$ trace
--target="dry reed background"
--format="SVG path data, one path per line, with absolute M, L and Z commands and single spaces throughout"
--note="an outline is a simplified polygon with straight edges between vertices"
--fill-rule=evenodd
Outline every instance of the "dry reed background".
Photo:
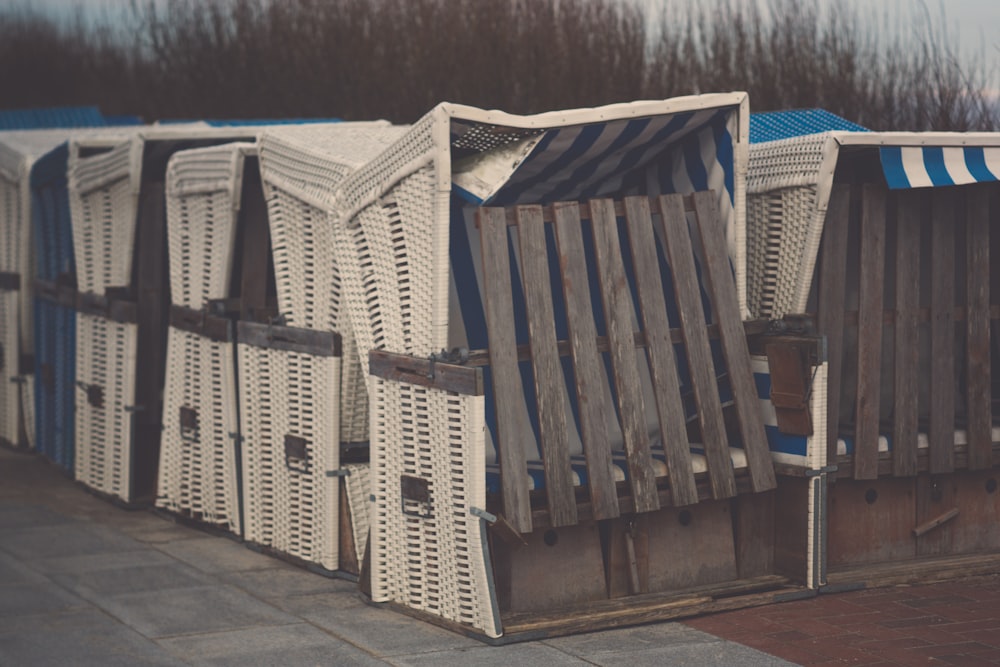
M 96 103 L 106 113 L 138 114 L 149 120 L 167 118 L 217 118 L 332 117 L 412 122 L 437 103 L 445 100 L 522 113 L 713 91 L 748 90 L 754 111 L 819 106 L 874 129 L 938 130 L 1000 129 L 998 101 L 983 91 L 996 87 L 996 75 L 978 59 L 959 60 L 955 43 L 929 16 L 906 27 L 854 11 L 842 4 L 822 13 L 806 0 L 772 0 L 762 13 L 730 0 L 673 4 L 655 18 L 627 0 L 174 0 L 166 5 L 134 0 L 122 19 L 57 22 L 23 5 L 0 14 L 0 108 Z

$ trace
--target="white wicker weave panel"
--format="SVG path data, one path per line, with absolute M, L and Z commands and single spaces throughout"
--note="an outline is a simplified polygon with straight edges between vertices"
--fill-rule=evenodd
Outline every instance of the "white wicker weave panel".
M 163 429 L 160 451 L 156 506 L 213 524 L 223 525 L 236 535 L 241 533 L 236 443 L 237 407 L 234 352 L 232 343 L 215 341 L 197 334 L 170 327 L 168 331 L 167 363 L 164 396 Z M 195 410 L 197 428 L 187 428 L 181 422 L 181 408 Z
M 19 386 L 13 381 L 17 378 L 20 349 L 17 324 L 18 320 L 19 295 L 17 291 L 0 290 L 0 347 L 0 407 L 0 438 L 12 444 L 18 444 Z
M 339 477 L 327 474 L 339 470 L 339 392 L 340 358 L 317 356 L 240 344 L 238 348 L 240 383 L 240 408 L 243 442 L 243 471 L 245 538 L 331 570 L 339 568 Z M 305 440 L 306 459 L 287 457 L 286 435 Z
M 0 176 L 0 272 L 20 273 L 22 261 L 21 253 L 22 215 L 21 195 L 19 184 Z
M 341 299 L 339 271 L 336 266 L 326 213 L 286 191 L 274 189 L 268 198 L 268 209 L 279 309 L 289 326 L 322 330 L 336 330 Z
M 32 373 L 23 375 L 23 381 L 20 386 L 20 395 L 23 424 L 28 447 L 34 450 L 37 446 L 35 424 L 35 375 Z
M 482 520 L 472 515 L 471 509 L 485 507 L 484 397 L 453 395 L 443 391 L 371 378 L 373 403 L 371 437 L 373 507 L 371 517 L 371 558 L 372 598 L 377 601 L 392 601 L 468 626 L 494 638 L 501 634 L 488 551 L 484 546 Z M 404 500 L 400 487 L 403 474 L 427 481 L 430 498 L 428 505 Z
M 106 288 L 127 285 L 130 279 L 138 200 L 136 184 L 141 175 L 133 172 L 140 168 L 132 160 L 133 148 L 131 142 L 126 142 L 111 151 L 93 157 L 71 159 L 69 167 L 69 196 L 73 229 L 78 288 L 82 292 L 103 294 Z
M 348 473 L 345 480 L 347 494 L 348 508 L 352 522 L 356 561 L 358 564 L 363 561 L 370 528 L 369 512 L 371 485 L 370 465 L 366 463 L 359 463 L 342 466 Z
M 831 150 L 836 150 L 835 141 L 829 133 L 802 136 L 778 141 L 750 144 L 747 177 L 747 195 L 766 192 L 781 188 L 817 184 L 821 177 L 820 173 L 824 160 Z
M 754 316 L 780 318 L 786 313 L 801 312 L 804 306 L 801 295 L 807 293 L 812 280 L 812 263 L 807 262 L 807 242 L 813 228 L 817 223 L 817 193 L 815 185 L 780 189 L 748 197 L 747 208 L 748 242 L 747 257 L 750 303 Z
M 93 315 L 77 313 L 77 383 L 75 426 L 76 440 L 75 477 L 84 484 L 100 492 L 131 502 L 132 413 L 125 409 L 134 405 L 135 397 L 137 325 L 117 322 Z M 88 387 L 100 387 L 101 399 L 97 405 L 88 400 Z

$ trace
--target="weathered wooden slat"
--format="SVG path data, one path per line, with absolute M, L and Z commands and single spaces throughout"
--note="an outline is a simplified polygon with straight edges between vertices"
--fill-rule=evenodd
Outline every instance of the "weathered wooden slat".
M 649 438 L 645 425 L 645 409 L 634 345 L 633 311 L 630 291 L 623 262 L 613 201 L 599 198 L 590 202 L 595 253 L 608 336 L 611 347 L 612 374 L 614 381 L 629 473 L 629 481 L 634 501 L 639 512 L 653 511 L 659 508 L 655 476 L 653 472 Z
M 858 383 L 856 400 L 855 463 L 855 479 L 875 479 L 878 474 L 878 455 L 880 383 L 886 218 L 886 190 L 880 186 L 865 184 L 862 190 L 862 209 L 860 235 L 860 268 L 858 346 Z
M 896 221 L 895 278 L 895 355 L 893 429 L 893 475 L 898 476 L 913 476 L 917 474 L 919 334 L 918 322 L 920 281 L 920 254 L 923 193 L 910 190 L 899 194 Z
M 646 335 L 648 357 L 673 504 L 679 506 L 698 503 L 698 493 L 692 466 L 692 460 L 685 426 L 686 418 L 680 393 L 680 386 L 664 296 L 648 197 L 631 197 L 625 199 L 626 219 L 643 327 Z
M 850 208 L 850 186 L 839 184 L 833 187 L 824 224 L 819 273 L 818 324 L 819 333 L 827 336 L 828 380 L 827 434 L 828 461 L 836 458 L 840 414 L 845 302 L 845 280 L 848 228 Z
M 546 496 L 553 526 L 572 525 L 578 521 L 568 442 L 567 418 L 562 388 L 564 384 L 562 368 L 559 358 L 548 266 L 548 258 L 541 206 L 521 206 L 516 209 L 521 261 L 521 269 L 527 315 L 534 382 L 536 390 L 541 450 L 544 465 Z
M 483 208 L 477 212 L 480 229 L 484 296 L 497 423 L 497 431 L 504 514 L 516 530 L 526 534 L 532 530 L 529 493 L 529 485 L 524 448 L 520 438 L 527 430 L 522 423 L 523 415 L 515 406 L 521 395 L 521 380 L 518 366 L 513 318 L 512 291 L 505 209 Z
M 966 201 L 966 309 L 966 391 L 969 468 L 974 470 L 990 468 L 992 464 L 991 410 L 992 388 L 990 342 L 990 213 L 989 190 L 979 185 L 969 191 Z
M 716 194 L 712 192 L 698 192 L 694 194 L 695 216 L 700 233 L 704 258 L 704 275 L 720 328 L 720 342 L 728 370 L 740 434 L 754 491 L 759 492 L 774 488 L 776 484 L 774 469 L 766 437 L 739 308 L 734 280 L 730 266 Z
M 954 393 L 956 389 L 954 370 L 954 349 L 955 326 L 952 317 L 955 298 L 955 198 L 951 188 L 935 188 L 931 195 L 931 300 L 930 423 L 929 434 L 930 470 L 932 474 L 951 472 L 954 468 Z
M 592 214 L 589 202 L 577 202 L 578 207 L 581 219 L 592 220 Z M 624 217 L 626 214 L 626 207 L 623 200 L 615 200 L 612 202 L 616 217 Z M 543 221 L 547 223 L 551 223 L 555 222 L 555 218 L 554 207 L 546 205 L 543 209 Z M 515 226 L 519 223 L 513 207 L 506 209 L 506 218 L 508 226 Z M 693 199 L 691 195 L 683 195 L 683 200 L 685 211 L 689 212 L 693 212 Z M 652 206 L 655 201 L 656 197 L 646 197 Z
M 713 496 L 718 499 L 736 495 L 736 486 L 715 376 L 711 350 L 705 327 L 705 318 L 701 303 L 691 240 L 681 197 L 676 195 L 660 196 L 657 202 L 670 265 L 674 280 L 675 296 L 678 307 L 701 430 Z
M 572 353 L 582 440 L 587 463 L 589 488 L 594 519 L 613 518 L 619 516 L 619 506 L 612 468 L 611 449 L 606 430 L 608 407 L 605 403 L 601 375 L 603 367 L 596 345 L 596 328 L 587 276 L 579 210 L 575 204 L 554 204 L 555 228 Z

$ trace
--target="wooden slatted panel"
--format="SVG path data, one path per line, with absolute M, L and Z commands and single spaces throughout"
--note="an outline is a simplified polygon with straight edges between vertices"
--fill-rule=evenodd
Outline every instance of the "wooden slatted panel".
M 845 304 L 845 278 L 851 190 L 849 185 L 840 184 L 833 187 L 824 224 L 819 281 L 818 316 L 819 332 L 827 337 L 828 371 L 827 446 L 829 462 L 836 461 L 840 413 L 842 368 L 844 353 L 843 341 Z
M 747 465 L 753 490 L 759 492 L 773 489 L 776 485 L 774 469 L 766 437 L 738 303 L 734 279 L 730 266 L 716 196 L 714 192 L 696 192 L 694 196 L 695 216 L 699 229 L 704 258 L 704 276 L 720 329 L 720 341 L 729 376 L 741 439 L 747 460 Z
M 714 369 L 694 261 L 692 245 L 684 212 L 683 199 L 680 195 L 665 195 L 657 198 L 661 215 L 660 219 L 670 265 L 674 279 L 675 296 L 680 316 L 702 436 L 713 497 L 726 498 L 736 495 L 736 486 L 715 376 Z
M 680 384 L 669 327 L 649 203 L 648 197 L 631 197 L 625 199 L 627 228 L 635 273 L 635 277 L 651 375 L 673 504 L 683 506 L 698 502 L 698 493 L 692 466 L 692 459 L 685 426 L 686 418 L 680 393 Z
M 989 191 L 986 187 L 979 186 L 969 189 L 966 201 L 966 312 L 966 386 L 968 450 L 968 467 L 974 470 L 992 467 L 991 403 L 992 393 L 990 342 L 990 280 L 990 220 Z
M 480 230 L 484 296 L 497 423 L 498 449 L 501 473 L 504 516 L 518 532 L 527 533 L 532 531 L 529 485 L 523 444 L 518 438 L 528 430 L 523 423 L 522 414 L 515 406 L 521 395 L 521 380 L 518 366 L 516 340 L 512 317 L 513 312 L 506 219 L 504 209 L 484 208 L 477 212 Z
M 924 193 L 912 189 L 899 193 L 896 221 L 895 275 L 895 341 L 893 432 L 893 475 L 898 476 L 913 476 L 917 474 L 918 437 L 919 325 L 921 217 L 923 212 Z
M 634 343 L 633 313 L 630 291 L 623 262 L 614 205 L 611 199 L 591 200 L 590 207 L 596 260 L 611 352 L 612 371 L 629 472 L 629 481 L 636 512 L 645 512 L 660 509 L 652 463 L 649 438 L 645 424 L 645 409 Z
M 536 391 L 541 451 L 545 473 L 545 488 L 552 527 L 575 524 L 578 520 L 569 450 L 567 421 L 563 391 L 563 373 L 559 356 L 548 268 L 548 258 L 541 206 L 521 206 L 516 209 L 520 249 L 522 278 L 524 289 L 534 381 Z
M 856 424 L 854 454 L 854 473 L 856 479 L 875 479 L 878 475 L 878 456 L 880 381 L 884 276 L 885 234 L 886 229 L 885 190 L 879 186 L 865 184 L 862 191 L 862 208 L 860 238 L 860 268 L 858 346 L 858 383 L 856 401 Z
M 956 203 L 953 188 L 938 188 L 932 192 L 931 215 L 931 353 L 929 446 L 930 450 L 929 470 L 933 474 L 951 472 L 954 468 L 954 393 L 956 388 L 954 377 L 954 342 L 955 328 L 953 314 L 955 299 L 955 267 L 954 208 Z
M 611 449 L 606 430 L 607 411 L 601 377 L 603 366 L 596 345 L 597 332 L 592 310 L 593 306 L 588 283 L 579 209 L 576 204 L 554 204 L 555 228 L 572 354 L 580 419 L 581 435 L 587 463 L 590 496 L 595 520 L 619 517 L 619 506 L 612 468 Z

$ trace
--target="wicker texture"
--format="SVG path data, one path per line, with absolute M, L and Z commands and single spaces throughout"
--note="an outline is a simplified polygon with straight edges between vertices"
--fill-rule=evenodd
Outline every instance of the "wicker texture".
M 345 478 L 346 492 L 352 524 L 356 560 L 359 564 L 363 561 L 370 528 L 369 514 L 371 483 L 371 471 L 369 463 L 356 463 L 342 466 L 347 473 Z
M 199 310 L 211 299 L 225 298 L 228 294 L 234 254 L 237 215 L 239 210 L 244 157 L 255 149 L 250 144 L 228 144 L 209 148 L 181 151 L 172 156 L 167 171 L 167 208 L 171 298 L 172 303 Z
M 239 400 L 242 426 L 245 539 L 320 565 L 330 571 L 339 567 L 339 478 L 332 474 L 339 469 L 338 391 L 341 359 L 337 357 L 323 357 L 239 343 L 238 353 L 241 388 Z M 304 439 L 306 457 L 292 459 L 287 456 L 286 435 Z
M 485 508 L 484 399 L 373 378 L 372 463 L 374 505 L 371 520 L 372 599 L 382 602 L 394 601 L 476 629 L 491 637 L 500 636 L 500 620 L 493 593 L 488 550 L 484 548 L 483 521 L 471 513 L 472 508 Z M 401 474 L 428 480 L 430 501 L 426 504 L 405 500 L 400 489 Z
M 77 313 L 77 369 L 75 477 L 89 488 L 131 502 L 132 413 L 128 410 L 134 405 L 136 368 L 137 325 L 117 322 L 102 317 Z
M 805 311 L 816 261 L 837 150 L 836 141 L 828 134 L 817 134 L 751 145 L 747 182 L 747 288 L 750 313 L 757 317 L 781 318 L 784 314 Z
M 328 216 L 335 191 L 343 179 L 355 169 L 369 161 L 406 130 L 377 122 L 318 126 L 291 126 L 270 129 L 261 139 L 261 172 L 267 199 L 279 308 L 286 325 L 337 332 L 341 335 L 344 355 L 341 388 L 340 440 L 344 442 L 362 442 L 368 439 L 368 403 L 362 366 L 349 317 L 344 308 L 343 277 Z
M 171 327 L 168 331 L 167 363 L 156 506 L 209 523 L 222 526 L 236 534 L 241 534 L 236 436 L 238 429 L 235 369 L 233 343 L 214 341 L 200 335 Z M 184 424 L 182 410 L 194 411 L 196 425 Z
M 142 141 L 123 141 L 110 151 L 89 157 L 80 157 L 80 146 L 71 142 L 68 170 L 68 186 L 73 224 L 74 248 L 77 271 L 78 291 L 104 294 L 107 288 L 129 285 L 131 276 L 133 247 L 141 171 L 140 164 Z

